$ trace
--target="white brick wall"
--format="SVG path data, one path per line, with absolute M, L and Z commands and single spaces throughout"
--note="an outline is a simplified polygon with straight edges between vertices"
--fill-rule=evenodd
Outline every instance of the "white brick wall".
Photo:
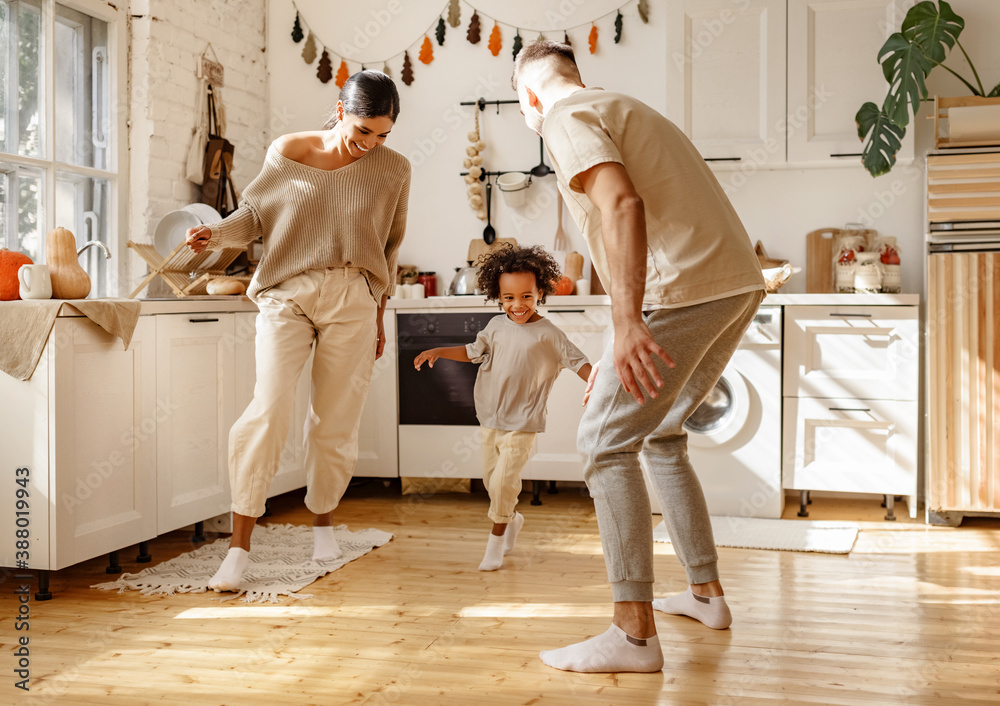
M 226 137 L 235 145 L 234 178 L 237 190 L 241 190 L 258 174 L 270 136 L 265 46 L 266 0 L 132 0 L 130 37 L 129 220 L 129 238 L 139 242 L 151 242 L 156 223 L 168 212 L 198 199 L 198 187 L 184 179 L 186 159 L 197 111 L 200 82 L 195 75 L 196 61 L 210 42 L 225 71 L 225 86 L 222 90 L 227 120 Z M 142 279 L 146 270 L 144 261 L 130 253 L 130 288 L 119 293 L 124 297 Z

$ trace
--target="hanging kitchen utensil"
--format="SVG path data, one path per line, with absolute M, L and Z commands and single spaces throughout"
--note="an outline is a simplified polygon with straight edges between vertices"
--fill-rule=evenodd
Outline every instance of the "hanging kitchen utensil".
M 487 179 L 486 190 L 486 202 L 487 224 L 483 233 L 483 239 L 488 244 L 493 244 L 496 238 L 496 232 L 491 223 L 491 196 L 492 186 L 491 182 Z
M 535 177 L 543 177 L 548 175 L 553 172 L 550 167 L 544 163 L 544 142 L 541 136 L 539 136 L 540 146 L 540 164 L 532 168 L 530 174 Z
M 567 237 L 562 225 L 563 201 L 561 194 L 557 189 L 557 227 L 553 247 L 554 251 L 565 251 L 567 248 Z

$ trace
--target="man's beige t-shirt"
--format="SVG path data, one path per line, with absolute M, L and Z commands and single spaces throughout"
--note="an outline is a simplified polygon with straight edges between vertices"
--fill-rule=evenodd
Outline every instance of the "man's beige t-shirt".
M 622 94 L 594 88 L 580 90 L 554 103 L 544 117 L 543 136 L 570 212 L 588 242 L 594 266 L 606 289 L 611 292 L 610 275 L 602 234 L 601 213 L 584 193 L 577 176 L 595 165 L 610 162 L 623 164 L 644 205 L 647 234 L 647 268 L 643 307 L 649 309 L 688 306 L 765 288 L 763 277 L 751 241 L 736 213 L 711 170 L 683 132 L 662 115 L 640 101 Z
M 541 432 L 545 430 L 546 408 L 549 393 L 562 367 L 577 372 L 588 362 L 586 357 L 555 324 L 544 318 L 525 324 L 514 323 L 505 315 L 495 316 L 477 336 L 476 341 L 466 345 L 466 351 L 471 361 L 480 364 L 474 391 L 477 418 L 483 427 L 507 431 Z

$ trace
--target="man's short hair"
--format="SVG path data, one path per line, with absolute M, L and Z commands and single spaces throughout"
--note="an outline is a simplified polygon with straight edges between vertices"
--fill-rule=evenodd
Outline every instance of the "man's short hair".
M 537 61 L 555 58 L 555 68 L 558 74 L 567 79 L 579 81 L 579 72 L 572 47 L 567 44 L 545 39 L 532 42 L 524 46 L 518 54 L 515 60 L 512 76 L 512 87 L 517 91 L 517 82 L 519 73 L 528 65 Z

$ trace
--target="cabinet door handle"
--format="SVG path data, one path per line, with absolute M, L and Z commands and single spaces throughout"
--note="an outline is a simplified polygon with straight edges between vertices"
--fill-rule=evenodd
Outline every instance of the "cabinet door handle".
M 550 309 L 548 313 L 585 313 L 585 309 Z
M 871 408 L 839 408 L 836 407 L 827 409 L 830 411 L 860 412 L 867 413 L 871 412 Z
M 864 153 L 831 153 L 830 156 L 831 158 L 850 157 L 862 157 Z
M 213 322 L 217 322 L 220 320 L 217 318 L 200 318 L 196 319 L 192 318 L 188 320 L 191 323 L 202 323 Z
M 742 161 L 742 157 L 708 157 L 703 159 L 707 162 L 737 162 Z
M 852 317 L 857 318 L 872 318 L 872 314 L 868 313 L 830 313 L 828 316 L 838 318 L 848 318 Z

